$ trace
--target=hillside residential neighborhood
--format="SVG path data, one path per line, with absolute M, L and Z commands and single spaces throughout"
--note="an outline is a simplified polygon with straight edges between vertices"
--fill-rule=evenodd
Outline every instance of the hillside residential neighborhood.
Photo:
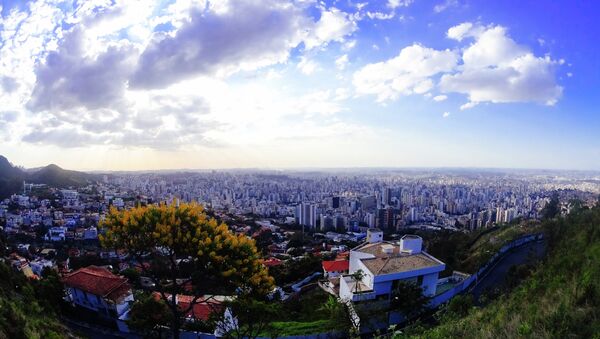
M 20 192 L 0 201 L 0 226 L 8 241 L 4 261 L 29 279 L 44 279 L 46 269 L 59 272 L 64 289 L 64 300 L 77 309 L 81 321 L 96 323 L 121 333 L 134 333 L 129 324 L 131 309 L 140 291 L 171 304 L 172 295 L 159 293 L 154 280 L 143 274 L 149 262 L 132 257 L 125 248 L 103 248 L 97 238 L 106 231 L 100 226 L 111 209 L 124 211 L 136 206 L 176 201 L 199 201 L 211 216 L 226 223 L 231 231 L 254 240 L 261 254 L 263 264 L 275 278 L 276 286 L 271 294 L 282 300 L 294 300 L 316 287 L 349 307 L 362 307 L 367 303 L 390 304 L 400 283 L 408 282 L 420 288 L 424 296 L 432 298 L 432 306 L 446 301 L 462 291 L 473 279 L 468 273 L 448 272 L 446 263 L 431 255 L 421 235 L 442 232 L 467 234 L 471 232 L 493 230 L 518 218 L 535 220 L 557 191 L 561 202 L 559 208 L 565 214 L 572 206 L 570 201 L 575 198 L 587 203 L 594 200 L 594 192 L 575 189 L 587 181 L 557 182 L 548 180 L 512 178 L 494 190 L 482 187 L 485 175 L 472 180 L 469 175 L 448 177 L 433 174 L 427 178 L 412 178 L 407 174 L 345 178 L 324 174 L 319 176 L 243 173 L 103 175 L 85 185 L 67 189 L 25 182 Z M 232 294 L 216 294 L 196 295 L 189 292 L 174 296 L 178 310 L 185 312 L 185 323 L 201 326 L 213 316 L 224 311 L 224 303 L 235 298 Z M 236 325 L 236 316 L 228 310 L 229 328 Z M 218 328 L 200 328 L 211 335 L 220 333 Z M 390 323 L 404 319 L 396 317 Z

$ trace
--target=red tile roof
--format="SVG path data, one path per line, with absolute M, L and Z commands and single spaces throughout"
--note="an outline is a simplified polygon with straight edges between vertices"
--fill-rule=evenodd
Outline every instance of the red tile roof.
M 347 271 L 349 268 L 349 261 L 347 260 L 336 260 L 332 261 L 323 261 L 322 264 L 323 269 L 327 272 L 334 272 Z
M 126 278 L 118 276 L 112 273 L 107 269 L 95 266 L 89 266 L 78 270 L 65 276 L 63 279 L 64 284 L 69 287 L 76 288 L 89 293 L 95 295 L 117 302 L 131 293 L 131 288 Z
M 206 300 L 208 298 L 200 297 L 193 306 L 191 310 L 185 315 L 186 318 L 207 321 L 212 313 L 221 311 L 224 308 L 220 301 L 214 299 Z M 177 303 L 181 311 L 187 309 L 194 298 L 194 296 L 177 294 Z M 161 298 L 160 293 L 154 291 L 153 296 L 157 300 Z M 170 301 L 170 295 L 166 294 L 167 299 Z
M 263 264 L 268 267 L 277 266 L 281 264 L 282 264 L 282 260 L 272 257 L 268 259 L 263 261 Z

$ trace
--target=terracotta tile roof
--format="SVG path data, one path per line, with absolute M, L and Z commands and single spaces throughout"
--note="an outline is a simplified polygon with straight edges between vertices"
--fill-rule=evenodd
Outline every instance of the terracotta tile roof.
M 206 300 L 208 299 L 204 297 L 199 297 L 196 302 L 191 309 L 185 316 L 188 319 L 194 319 L 198 320 L 207 321 L 212 313 L 216 312 L 220 312 L 223 308 L 221 301 L 214 299 Z M 195 297 L 195 296 L 178 294 L 177 297 L 177 303 L 180 310 L 186 310 Z M 156 300 L 159 300 L 161 297 L 160 293 L 154 291 L 153 295 Z M 167 293 L 166 296 L 169 302 L 170 300 L 170 294 Z
M 281 264 L 282 264 L 282 260 L 272 257 L 263 261 L 263 265 L 267 266 L 268 267 L 277 266 Z
M 349 268 L 349 261 L 347 260 L 336 260 L 332 261 L 323 261 L 322 264 L 323 269 L 328 272 L 332 272 L 347 271 Z
M 126 278 L 118 276 L 112 273 L 107 269 L 95 266 L 89 266 L 78 270 L 65 276 L 63 279 L 64 284 L 69 287 L 76 288 L 89 293 L 95 295 L 117 302 L 118 302 L 131 293 L 131 288 Z

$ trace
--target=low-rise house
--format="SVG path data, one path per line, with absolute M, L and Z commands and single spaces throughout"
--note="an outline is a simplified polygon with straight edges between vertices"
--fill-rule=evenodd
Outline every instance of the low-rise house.
M 222 296 L 203 296 L 194 301 L 194 296 L 178 294 L 175 302 L 181 311 L 187 311 L 184 316 L 186 321 L 193 322 L 198 320 L 203 321 L 207 321 L 212 313 L 223 311 L 223 302 L 228 299 L 228 297 Z M 156 300 L 160 300 L 162 298 L 159 292 L 154 292 L 153 295 Z M 166 294 L 166 302 L 171 303 L 172 301 L 170 294 Z M 191 305 L 192 301 L 195 304 Z
M 67 228 L 65 227 L 59 226 L 57 227 L 53 227 L 49 229 L 45 237 L 47 241 L 64 241 L 66 238 Z
M 340 280 L 340 297 L 347 300 L 358 301 L 378 299 L 390 299 L 395 289 L 400 282 L 412 282 L 421 287 L 425 296 L 435 296 L 439 273 L 445 269 L 445 264 L 422 250 L 422 239 L 415 235 L 404 235 L 399 242 L 391 242 L 383 241 L 383 233 L 378 230 L 370 230 L 367 242 L 351 250 L 349 265 L 349 274 L 343 275 Z M 363 274 L 362 280 L 358 280 L 356 275 L 352 275 L 360 270 Z
M 348 273 L 349 265 L 349 260 L 334 260 L 330 261 L 322 261 L 322 265 L 324 272 L 324 277 L 328 278 L 332 278 L 340 276 L 342 274 Z
M 107 269 L 95 266 L 89 266 L 66 275 L 63 280 L 67 294 L 67 299 L 77 305 L 88 309 L 97 312 L 98 315 L 115 319 L 124 314 L 129 308 L 134 299 L 131 287 L 126 278 L 113 274 Z

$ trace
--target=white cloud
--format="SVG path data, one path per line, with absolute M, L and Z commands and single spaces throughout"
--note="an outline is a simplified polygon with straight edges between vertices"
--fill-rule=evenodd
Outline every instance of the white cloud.
M 336 68 L 340 70 L 344 70 L 347 65 L 349 61 L 348 56 L 349 55 L 345 54 L 336 59 L 335 62 Z
M 411 5 L 414 1 L 415 0 L 388 0 L 387 5 L 390 8 L 394 9 L 400 7 L 407 7 Z
M 343 43 L 345 44 L 342 45 L 342 49 L 346 51 L 353 49 L 356 45 L 357 44 L 357 40 L 349 40 Z
M 504 103 L 511 102 L 536 102 L 548 105 L 554 105 L 562 94 L 562 87 L 556 84 L 554 69 L 560 62 L 552 59 L 548 56 L 542 57 L 537 57 L 526 47 L 518 44 L 508 36 L 506 28 L 499 26 L 493 26 L 485 27 L 468 23 L 464 23 L 449 29 L 448 36 L 459 41 L 466 37 L 473 37 L 475 41 L 463 51 L 462 58 L 463 62 L 457 73 L 443 75 L 440 81 L 440 89 L 444 92 L 454 92 L 466 94 L 469 100 L 468 104 L 462 106 L 461 109 L 470 108 L 480 102 Z
M 476 106 L 477 106 L 478 103 L 476 102 L 468 102 L 460 106 L 460 110 L 464 110 L 472 108 Z
M 433 100 L 437 102 L 445 101 L 447 98 L 447 96 L 445 95 L 438 95 L 434 97 L 433 96 Z
M 297 67 L 302 73 L 306 75 L 310 75 L 314 73 L 318 69 L 319 65 L 314 61 L 304 56 L 302 56 L 300 61 L 297 65 Z
M 450 112 L 444 112 L 442 115 L 443 118 L 448 118 L 446 117 L 450 116 Z
M 137 88 L 161 88 L 182 80 L 202 75 L 219 76 L 226 76 L 242 70 L 252 70 L 287 61 L 291 49 L 301 43 L 306 25 L 310 27 L 310 23 L 301 10 L 292 5 L 273 0 L 264 1 L 244 0 L 237 0 L 234 5 L 227 2 L 204 9 L 192 9 L 190 21 L 186 22 L 171 36 L 158 34 L 142 54 L 136 70 L 130 81 L 131 86 Z M 322 43 L 330 38 L 326 31 L 319 42 Z
M 398 56 L 386 61 L 367 65 L 354 73 L 353 82 L 358 94 L 376 94 L 378 102 L 395 99 L 400 95 L 421 94 L 428 92 L 433 86 L 432 77 L 440 73 L 448 72 L 454 69 L 458 60 L 457 52 L 448 50 L 439 51 L 415 44 L 401 50 Z
M 469 35 L 469 34 L 473 28 L 473 24 L 469 22 L 466 22 L 452 27 L 448 30 L 447 35 L 448 38 L 460 41 L 464 38 L 471 35 Z
M 368 11 L 366 14 L 369 19 L 385 20 L 389 20 L 394 18 L 395 16 L 395 12 L 386 13 L 380 12 L 372 12 Z
M 311 49 L 326 44 L 331 41 L 344 42 L 346 36 L 352 33 L 357 29 L 357 25 L 352 16 L 336 8 L 333 7 L 322 11 L 319 21 L 315 24 L 313 29 L 309 33 L 304 42 L 307 49 Z
M 449 8 L 452 7 L 458 6 L 458 0 L 445 0 L 445 1 L 436 5 L 435 5 L 433 9 L 435 13 L 439 13 L 444 11 Z

